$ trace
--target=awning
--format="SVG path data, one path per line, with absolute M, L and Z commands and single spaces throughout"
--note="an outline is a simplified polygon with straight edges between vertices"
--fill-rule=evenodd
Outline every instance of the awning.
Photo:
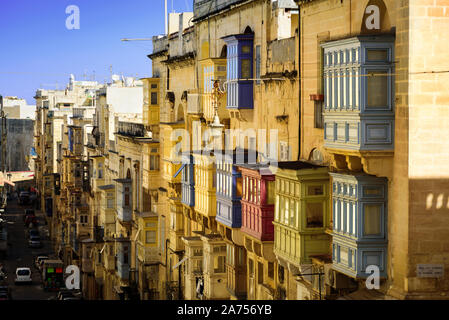
M 180 265 L 188 259 L 189 259 L 189 256 L 185 256 L 182 260 L 177 263 L 172 269 L 173 270 L 174 270 Z
M 141 229 L 139 229 L 136 234 L 133 240 L 134 241 L 136 241 L 141 231 Z
M 122 294 L 124 293 L 120 286 L 114 286 L 114 290 L 117 292 L 115 293 Z
M 180 168 L 175 174 L 173 177 L 174 178 L 176 178 L 179 174 L 184 168 L 186 165 L 187 164 L 183 164 Z

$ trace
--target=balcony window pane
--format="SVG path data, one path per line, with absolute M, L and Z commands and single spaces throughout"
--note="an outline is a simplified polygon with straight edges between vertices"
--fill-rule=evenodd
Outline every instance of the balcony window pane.
M 276 195 L 275 213 L 275 221 L 279 221 L 279 214 L 281 206 L 280 202 L 280 198 L 279 195 Z
M 306 219 L 307 227 L 310 228 L 316 228 L 323 227 L 323 203 L 321 202 L 315 203 L 317 202 L 308 202 L 306 205 Z
M 263 277 L 264 279 L 263 274 L 264 270 L 263 265 L 262 263 L 258 262 L 258 284 L 263 284 Z
M 241 78 L 244 79 L 250 79 L 251 77 L 251 60 L 247 59 L 242 59 L 241 62 Z
M 295 204 L 294 200 L 290 200 L 290 218 L 289 225 L 292 227 L 296 226 L 295 219 L 295 209 L 294 211 L 295 205 L 293 204 Z
M 149 244 L 155 244 L 156 242 L 156 231 L 146 231 L 146 243 Z
M 270 204 L 268 205 L 274 204 L 275 191 L 274 186 L 275 188 L 275 181 L 268 181 L 266 182 L 267 190 L 266 189 L 267 197 L 267 204 Z
M 363 206 L 365 210 L 364 223 L 364 235 L 379 235 L 381 232 L 381 205 L 377 204 L 372 204 L 368 205 Z
M 324 194 L 323 190 L 323 186 L 321 185 L 314 185 L 312 186 L 308 186 L 307 191 L 308 189 L 308 195 L 311 196 L 323 195 Z
M 367 60 L 370 61 L 387 61 L 388 59 L 388 50 L 386 49 L 367 49 Z
M 151 95 L 151 105 L 157 105 L 158 103 L 158 96 L 157 92 L 152 92 Z
M 386 71 L 369 71 L 367 77 L 367 107 L 383 107 L 388 106 L 388 77 Z
M 238 177 L 236 180 L 236 197 L 241 197 L 242 195 L 242 182 L 243 178 L 242 177 Z M 231 189 L 230 186 L 229 189 Z
M 285 207 L 284 210 L 285 210 L 284 213 L 284 223 L 287 224 L 288 224 L 289 214 L 289 200 L 287 199 L 283 199 Z
M 155 228 L 157 227 L 157 223 L 155 222 L 147 222 L 145 225 L 146 228 Z

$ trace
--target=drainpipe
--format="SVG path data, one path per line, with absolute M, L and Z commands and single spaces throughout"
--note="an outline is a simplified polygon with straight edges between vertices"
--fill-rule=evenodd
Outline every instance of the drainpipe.
M 301 69 L 301 37 L 302 33 L 301 22 L 301 10 L 299 0 L 295 0 L 298 6 L 298 36 L 299 40 L 298 49 L 298 66 L 299 88 L 299 109 L 298 138 L 298 161 L 300 160 L 302 143 L 302 128 L 301 124 L 302 118 L 302 94 L 301 89 L 302 91 Z

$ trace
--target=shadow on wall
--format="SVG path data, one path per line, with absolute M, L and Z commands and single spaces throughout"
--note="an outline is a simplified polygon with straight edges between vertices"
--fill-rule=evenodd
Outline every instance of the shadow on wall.
M 444 264 L 444 277 L 439 279 L 420 279 L 423 283 L 427 281 L 427 289 L 434 288 L 441 290 L 449 290 L 449 179 L 435 179 L 431 178 L 427 179 L 410 179 L 409 184 L 410 195 L 409 208 L 409 233 L 409 255 L 411 266 L 412 277 L 416 269 L 415 264 Z M 417 285 L 417 288 L 424 289 L 423 287 Z M 413 287 L 412 282 L 408 286 Z

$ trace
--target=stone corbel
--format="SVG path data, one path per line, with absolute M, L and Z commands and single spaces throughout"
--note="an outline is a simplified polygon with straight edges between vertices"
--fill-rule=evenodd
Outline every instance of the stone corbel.
M 244 246 L 244 238 L 242 232 L 239 231 L 241 230 L 232 229 L 232 237 L 231 235 L 232 240 L 236 245 L 240 246 Z
M 363 167 L 363 171 L 368 174 L 373 175 L 387 177 L 392 177 L 393 173 L 393 157 L 391 152 L 390 154 L 368 155 L 362 155 L 361 162 Z
M 346 157 L 344 155 L 336 154 L 332 154 L 331 159 L 331 166 L 339 170 L 346 170 L 348 166 L 346 161 Z
M 362 161 L 363 161 L 360 157 L 356 156 L 348 156 L 347 154 L 346 158 L 347 166 L 349 170 L 357 172 L 358 171 L 362 171 Z

